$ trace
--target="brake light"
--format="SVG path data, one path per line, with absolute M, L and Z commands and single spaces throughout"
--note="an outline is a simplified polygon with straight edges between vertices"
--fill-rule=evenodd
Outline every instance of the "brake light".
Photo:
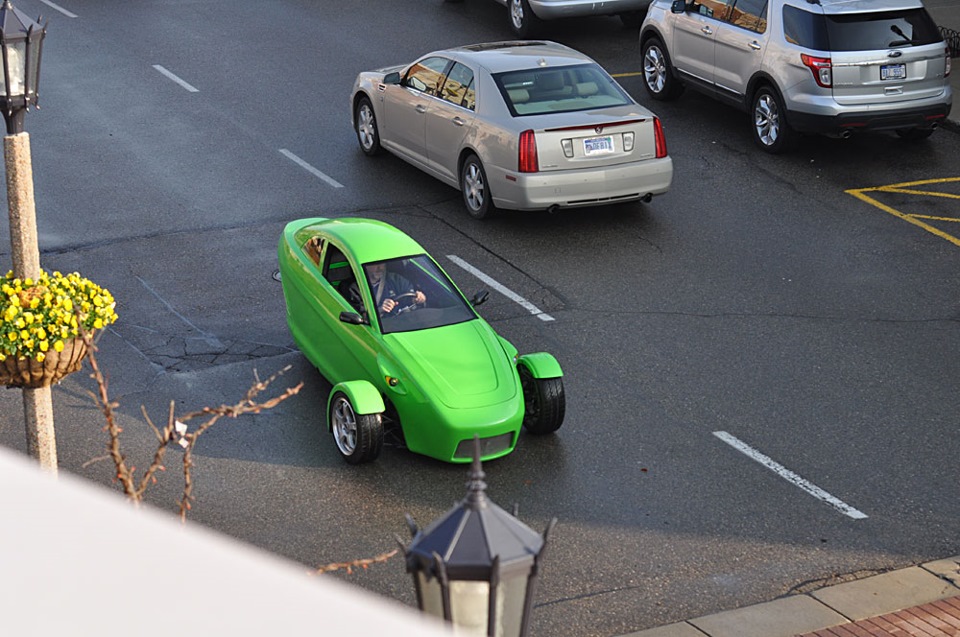
M 534 173 L 539 171 L 535 134 L 533 130 L 525 130 L 520 135 L 519 142 L 518 171 L 524 173 Z
M 658 117 L 654 117 L 653 123 L 654 125 L 656 157 L 659 158 L 663 158 L 667 156 L 667 147 L 661 123 Z
M 805 54 L 801 54 L 801 62 L 810 69 L 817 84 L 824 88 L 832 88 L 832 63 L 830 58 L 821 58 L 812 56 Z
M 950 47 L 947 45 L 945 53 L 945 69 L 944 78 L 949 77 L 951 70 L 951 54 Z

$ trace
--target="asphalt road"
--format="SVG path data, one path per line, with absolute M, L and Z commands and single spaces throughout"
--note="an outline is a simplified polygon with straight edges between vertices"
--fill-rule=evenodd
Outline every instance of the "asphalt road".
M 484 285 L 447 255 L 471 264 L 555 318 L 547 323 L 498 293 L 481 308 L 484 316 L 522 351 L 551 351 L 564 366 L 568 416 L 557 436 L 522 437 L 515 454 L 485 466 L 490 497 L 503 506 L 519 503 L 520 518 L 539 531 L 556 515 L 535 609 L 534 635 L 615 635 L 769 599 L 825 581 L 956 555 L 960 511 L 957 495 L 960 247 L 949 239 L 960 216 L 960 181 L 945 181 L 872 194 L 886 210 L 850 195 L 849 190 L 918 181 L 960 179 L 960 135 L 946 130 L 915 146 L 886 135 L 845 140 L 809 138 L 791 156 L 764 156 L 751 146 L 745 116 L 691 92 L 670 104 L 650 103 L 639 84 L 636 36 L 614 17 L 553 24 L 549 36 L 591 54 L 662 118 L 676 172 L 673 190 L 650 203 L 556 213 L 504 215 L 481 223 L 466 216 L 458 193 L 392 157 L 364 158 L 350 129 L 347 99 L 356 72 L 410 60 L 433 47 L 510 38 L 503 8 L 491 1 L 381 0 L 374 8 L 322 0 L 56 3 L 20 0 L 18 9 L 50 18 L 41 82 L 41 110 L 28 113 L 43 267 L 78 271 L 114 292 L 121 320 L 100 340 L 100 359 L 119 407 L 129 456 L 144 466 L 153 447 L 139 407 L 163 421 L 171 399 L 181 411 L 238 400 L 255 378 L 292 366 L 275 387 L 306 383 L 301 394 L 263 415 L 218 423 L 198 445 L 193 520 L 310 566 L 378 555 L 406 537 L 405 512 L 424 525 L 464 495 L 465 467 L 445 465 L 390 447 L 370 466 L 346 466 L 321 428 L 329 386 L 296 350 L 286 329 L 281 286 L 274 279 L 277 240 L 285 221 L 304 216 L 369 216 L 394 223 L 424 244 L 469 295 Z M 103 453 L 102 421 L 86 394 L 92 382 L 79 372 L 53 390 L 61 468 L 113 489 L 107 463 L 86 464 Z M 334 577 L 413 605 L 413 588 L 398 557 L 362 572 Z M 0 445 L 24 450 L 20 392 L 0 391 Z M 173 469 L 151 490 L 151 503 L 172 513 L 181 486 Z M 890 210 L 940 228 L 938 236 Z M 5 223 L 0 254 L 9 263 Z

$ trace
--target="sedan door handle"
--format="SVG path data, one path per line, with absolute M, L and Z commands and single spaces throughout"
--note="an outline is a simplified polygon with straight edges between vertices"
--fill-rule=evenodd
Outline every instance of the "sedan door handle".
M 422 113 L 426 112 L 427 108 L 423 105 L 418 105 L 414 108 L 418 113 Z
M 458 116 L 455 116 L 452 121 L 455 125 L 459 126 L 463 126 L 465 124 L 465 120 Z
M 711 35 L 714 33 L 713 32 L 709 25 L 705 25 L 701 27 L 701 32 L 706 35 Z
M 762 48 L 760 44 L 755 40 L 753 41 L 748 43 L 748 47 L 754 50 L 759 50 Z

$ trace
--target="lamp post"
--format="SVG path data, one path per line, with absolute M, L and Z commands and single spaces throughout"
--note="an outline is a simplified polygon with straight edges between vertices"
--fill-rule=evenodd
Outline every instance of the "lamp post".
M 485 475 L 481 468 L 479 441 L 475 440 L 474 458 L 469 475 L 466 497 L 443 516 L 420 531 L 409 514 L 407 520 L 413 539 L 405 551 L 407 571 L 413 575 L 419 607 L 422 611 L 445 619 L 453 624 L 457 634 L 497 637 L 521 637 L 527 634 L 540 562 L 548 534 L 556 522 L 555 517 L 541 536 L 491 501 L 486 495 Z
M 41 25 L 13 7 L 9 0 L 4 0 L 0 10 L 0 105 L 6 124 L 7 134 L 4 138 L 4 160 L 6 175 L 12 261 L 14 275 L 19 278 L 36 280 L 41 274 L 37 232 L 29 136 L 23 129 L 24 115 L 31 105 L 36 105 L 42 45 L 46 31 L 46 25 Z M 40 461 L 41 467 L 55 473 L 57 468 L 56 447 L 53 424 L 51 387 L 46 386 L 37 388 L 23 388 L 28 453 Z

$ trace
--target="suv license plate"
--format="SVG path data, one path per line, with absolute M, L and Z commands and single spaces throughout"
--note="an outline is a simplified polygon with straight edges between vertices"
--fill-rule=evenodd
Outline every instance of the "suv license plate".
M 612 136 L 605 136 L 603 137 L 587 138 L 583 140 L 584 148 L 584 154 L 588 156 L 592 155 L 610 153 L 614 152 L 613 141 Z
M 900 64 L 884 65 L 880 67 L 880 77 L 881 81 L 892 80 L 900 80 L 906 78 L 906 71 L 905 64 L 901 63 Z

